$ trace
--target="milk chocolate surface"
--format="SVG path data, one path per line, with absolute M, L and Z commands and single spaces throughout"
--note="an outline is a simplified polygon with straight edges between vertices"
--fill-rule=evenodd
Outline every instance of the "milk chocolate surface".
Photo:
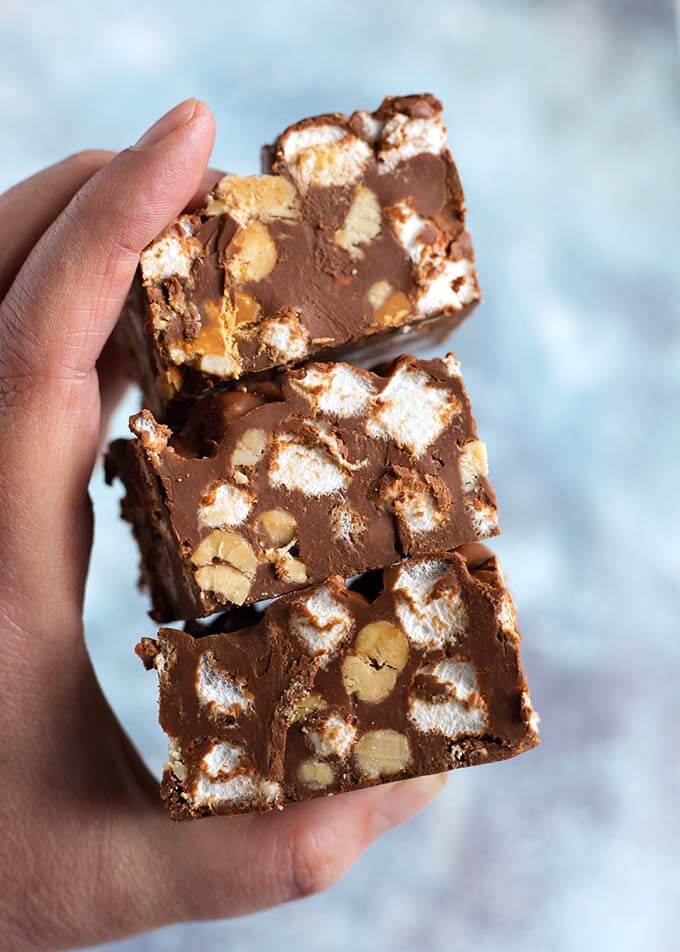
M 538 744 L 537 717 L 532 708 L 521 660 L 514 607 L 493 554 L 479 544 L 408 560 L 360 583 L 363 591 L 350 590 L 337 576 L 273 602 L 251 626 L 222 633 L 220 619 L 196 637 L 178 630 L 161 629 L 156 640 L 144 638 L 136 649 L 146 666 L 157 670 L 160 689 L 160 722 L 169 739 L 169 756 L 160 790 L 173 820 L 265 810 L 288 803 L 386 782 L 509 758 Z
M 387 339 L 406 329 L 438 335 L 458 323 L 480 299 L 471 243 L 465 227 L 464 196 L 442 122 L 440 102 L 430 94 L 385 99 L 378 111 L 317 116 L 289 126 L 264 153 L 265 176 L 224 176 L 199 213 L 183 215 L 146 248 L 118 330 L 144 392 L 144 404 L 160 419 L 187 406 L 193 397 L 217 385 L 232 384 L 250 374 L 293 365 L 318 354 L 336 359 L 349 351 L 356 363 L 384 353 Z
M 152 594 L 153 617 L 160 621 L 196 618 L 230 606 L 247 604 L 288 592 L 335 574 L 344 579 L 434 549 L 448 549 L 498 533 L 495 495 L 487 477 L 486 448 L 479 438 L 455 356 L 427 361 L 404 356 L 378 374 L 343 363 L 315 364 L 283 374 L 281 386 L 263 385 L 258 392 L 221 392 L 200 400 L 182 430 L 175 434 L 146 411 L 130 418 L 135 439 L 113 443 L 107 461 L 108 479 L 118 476 L 126 486 L 123 514 L 132 524 L 141 551 L 143 577 Z

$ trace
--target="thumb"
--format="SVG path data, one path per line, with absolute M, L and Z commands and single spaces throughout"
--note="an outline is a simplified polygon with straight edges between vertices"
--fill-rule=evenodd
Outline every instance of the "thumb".
M 80 609 L 90 531 L 86 489 L 96 451 L 99 422 L 99 397 L 95 364 L 121 310 L 143 247 L 184 208 L 200 184 L 214 140 L 214 120 L 207 106 L 190 99 L 176 107 L 150 128 L 135 146 L 120 153 L 86 183 L 43 236 L 25 262 L 0 307 L 0 444 L 3 448 L 0 472 L 4 506 L 0 508 L 0 582 L 16 608 L 19 602 L 33 626 L 36 622 L 36 605 L 50 606 L 49 630 L 59 630 L 54 608 Z

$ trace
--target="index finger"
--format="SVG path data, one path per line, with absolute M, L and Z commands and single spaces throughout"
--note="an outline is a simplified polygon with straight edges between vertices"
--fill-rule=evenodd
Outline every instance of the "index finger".
M 0 196 L 0 217 L 4 233 L 10 239 L 0 246 L 0 301 L 5 296 L 25 260 L 44 233 L 89 179 L 114 158 L 115 153 L 107 150 L 91 149 L 74 154 L 16 184 Z M 207 195 L 224 173 L 210 167 L 204 174 L 200 184 L 186 206 L 187 210 L 193 210 L 203 204 Z
M 21 269 L 0 308 L 0 340 L 3 344 L 0 371 L 5 378 L 56 380 L 83 375 L 91 370 L 119 314 L 142 248 L 183 209 L 201 183 L 214 137 L 214 121 L 207 107 L 193 100 L 179 106 L 161 121 L 173 125 L 158 138 L 152 129 L 137 146 L 120 153 L 82 188 L 40 240 Z
M 89 521 L 86 489 L 96 452 L 99 432 L 99 393 L 95 364 L 120 312 L 143 247 L 185 207 L 200 186 L 214 138 L 214 121 L 207 106 L 192 100 L 177 107 L 132 148 L 116 156 L 88 181 L 37 243 L 0 306 L 0 444 L 3 449 L 0 483 L 3 487 L 3 505 L 0 509 L 0 562 L 12 576 L 5 608 L 31 616 L 31 624 L 57 629 L 55 603 L 45 607 L 44 619 L 38 623 L 36 608 L 43 604 L 45 590 L 58 594 L 64 629 L 70 631 L 80 609 L 85 576 Z
M 88 150 L 71 156 L 17 184 L 0 196 L 0 215 L 4 233 L 9 239 L 0 246 L 0 300 L 4 297 L 21 266 L 41 236 L 68 204 L 79 189 L 112 158 L 113 153 L 102 150 Z

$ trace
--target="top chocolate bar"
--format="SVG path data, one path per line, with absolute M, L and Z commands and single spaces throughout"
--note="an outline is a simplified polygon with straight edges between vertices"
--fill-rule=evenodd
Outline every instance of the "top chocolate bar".
M 263 154 L 266 175 L 245 177 L 228 174 L 217 185 L 201 212 L 181 216 L 144 250 L 119 330 L 144 393 L 145 403 L 159 418 L 216 385 L 238 381 L 251 374 L 287 367 L 315 355 L 335 358 L 352 353 L 352 360 L 383 358 L 389 355 L 389 337 L 400 329 L 399 349 L 403 349 L 403 330 L 430 330 L 440 335 L 461 320 L 480 298 L 471 242 L 465 227 L 464 195 L 446 139 L 439 100 L 429 94 L 386 99 L 376 112 L 357 111 L 350 117 L 334 114 L 305 119 L 287 128 Z

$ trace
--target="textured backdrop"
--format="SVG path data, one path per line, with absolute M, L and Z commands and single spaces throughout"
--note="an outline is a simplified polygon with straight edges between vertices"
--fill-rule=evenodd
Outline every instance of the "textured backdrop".
M 72 151 L 89 146 L 124 147 L 173 102 L 194 94 L 212 105 L 220 125 L 214 164 L 239 172 L 256 170 L 259 146 L 290 121 L 313 112 L 376 106 L 384 93 L 434 90 L 445 102 L 451 142 L 463 177 L 486 302 L 455 338 L 502 507 L 504 535 L 497 543 L 521 612 L 528 672 L 543 723 L 544 746 L 515 762 L 452 774 L 447 791 L 429 812 L 381 842 L 328 894 L 245 920 L 171 928 L 114 946 L 127 952 L 182 949 L 353 952 L 421 949 L 487 952 L 627 952 L 676 950 L 680 928 L 680 640 L 678 631 L 680 384 L 680 124 L 678 120 L 678 61 L 671 0 L 487 0 L 290 2 L 119 3 L 110 4 L 0 2 L 0 106 L 6 131 L 0 158 L 1 187 Z M 118 498 L 96 472 L 93 485 L 98 529 L 87 604 L 88 640 L 106 692 L 138 746 L 158 771 L 165 747 L 155 720 L 155 685 L 131 652 L 137 635 L 154 631 L 134 586 L 137 560 L 127 530 L 117 522 Z M 122 433 L 132 398 L 114 422 Z

